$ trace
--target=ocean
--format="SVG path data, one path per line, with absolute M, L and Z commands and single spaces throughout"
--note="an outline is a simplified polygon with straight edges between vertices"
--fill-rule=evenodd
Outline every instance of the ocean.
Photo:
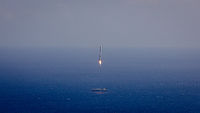
M 100 71 L 98 63 L 98 48 L 36 48 L 0 48 L 0 113 L 200 113 L 200 54 L 199 49 L 169 48 L 103 48 L 103 52 L 102 59 L 103 63 Z M 107 91 L 92 91 L 97 88 L 105 88 Z

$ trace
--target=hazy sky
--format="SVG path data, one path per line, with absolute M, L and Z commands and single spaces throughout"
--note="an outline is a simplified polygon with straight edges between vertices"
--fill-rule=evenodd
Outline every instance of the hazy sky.
M 0 0 L 0 46 L 7 47 L 24 47 L 28 46 L 33 47 L 64 47 L 62 46 L 71 47 L 95 47 L 101 43 L 105 46 L 110 47 L 181 47 L 194 48 L 192 47 L 200 48 L 200 0 Z

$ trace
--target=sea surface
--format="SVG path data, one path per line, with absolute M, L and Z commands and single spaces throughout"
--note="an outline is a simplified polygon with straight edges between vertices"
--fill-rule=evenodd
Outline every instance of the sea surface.
M 100 71 L 98 63 L 98 48 L 41 48 L 0 48 L 0 113 L 200 113 L 200 54 L 199 49 L 193 49 L 153 48 L 103 48 L 103 63 Z M 105 88 L 108 90 L 101 92 L 95 92 L 91 90 L 96 88 Z

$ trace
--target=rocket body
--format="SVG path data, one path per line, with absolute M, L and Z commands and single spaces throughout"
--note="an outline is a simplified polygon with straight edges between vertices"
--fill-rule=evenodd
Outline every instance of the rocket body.
M 99 57 L 98 62 L 100 67 L 102 64 L 102 45 L 100 45 L 99 52 Z

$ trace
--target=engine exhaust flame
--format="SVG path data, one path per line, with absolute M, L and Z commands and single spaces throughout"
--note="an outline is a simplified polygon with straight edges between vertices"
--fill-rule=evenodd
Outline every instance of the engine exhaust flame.
M 102 62 L 102 60 L 100 60 L 98 61 L 100 66 L 101 66 Z

